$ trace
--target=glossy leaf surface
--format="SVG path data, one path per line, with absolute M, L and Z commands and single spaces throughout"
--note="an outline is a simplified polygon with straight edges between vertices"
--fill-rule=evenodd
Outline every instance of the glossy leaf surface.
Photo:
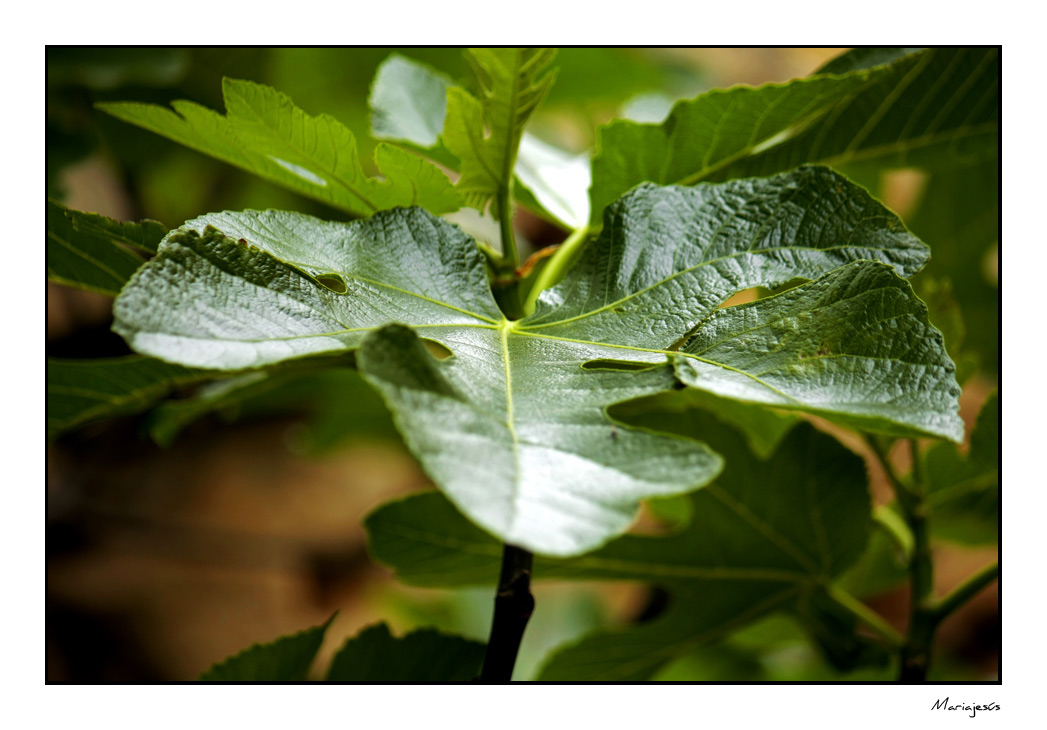
M 479 674 L 484 655 L 484 644 L 429 629 L 417 630 L 399 638 L 392 636 L 387 626 L 383 623 L 365 629 L 349 640 L 335 656 L 326 679 L 330 681 L 361 682 L 466 682 L 474 680 Z
M 329 115 L 310 116 L 294 105 L 287 96 L 259 83 L 227 79 L 222 82 L 226 111 L 225 116 L 189 101 L 174 101 L 171 110 L 157 105 L 126 102 L 101 104 L 99 108 L 118 118 L 154 132 L 303 194 L 360 216 L 398 206 L 420 205 L 435 213 L 454 211 L 461 205 L 450 181 L 437 167 L 410 152 L 388 145 L 379 145 L 374 157 L 384 179 L 366 176 L 358 157 L 356 140 L 348 128 Z
M 134 271 L 144 262 L 141 254 L 152 254 L 167 231 L 161 223 L 149 220 L 136 223 L 123 223 L 100 215 L 71 210 L 48 199 L 47 206 L 47 243 L 46 252 L 48 275 L 50 281 L 115 297 Z
M 813 607 L 827 600 L 822 587 L 859 556 L 868 534 L 870 505 L 863 462 L 833 439 L 804 424 L 794 428 L 769 460 L 754 459 L 739 435 L 709 415 L 682 423 L 653 411 L 645 423 L 682 435 L 703 438 L 726 457 L 726 468 L 713 484 L 691 495 L 694 520 L 685 532 L 660 538 L 625 536 L 592 553 L 567 560 L 537 559 L 533 573 L 536 579 L 627 580 L 653 582 L 672 591 L 670 606 L 656 619 L 632 628 L 596 634 L 558 652 L 546 667 L 540 680 L 641 680 L 649 677 L 667 662 L 775 610 L 791 610 L 809 618 Z M 465 520 L 436 492 L 389 503 L 366 518 L 373 557 L 395 569 L 399 579 L 419 585 L 444 586 L 491 583 L 498 572 L 500 545 Z
M 262 681 L 289 682 L 304 681 L 323 641 L 325 633 L 331 622 L 329 619 L 325 624 L 263 644 L 257 644 L 215 665 L 200 676 L 200 681 Z
M 511 323 L 496 309 L 477 245 L 457 228 L 416 209 L 384 212 L 367 221 L 342 225 L 277 211 L 205 215 L 169 237 L 157 258 L 140 271 L 115 304 L 116 329 L 139 351 L 192 366 L 234 370 L 264 366 L 309 355 L 354 349 L 361 372 L 385 398 L 406 441 L 429 475 L 472 520 L 508 542 L 545 554 L 572 555 L 594 548 L 627 528 L 642 498 L 686 492 L 716 476 L 722 460 L 699 442 L 615 426 L 604 413 L 611 404 L 677 387 L 680 382 L 720 396 L 816 413 L 877 431 L 957 437 L 961 434 L 951 362 L 904 279 L 926 261 L 927 249 L 865 192 L 827 169 L 807 168 L 774 178 L 691 188 L 639 188 L 615 205 L 602 235 L 560 284 L 541 295 L 534 315 Z M 815 281 L 761 302 L 719 310 L 718 306 L 741 288 L 776 285 L 800 277 Z M 454 355 L 442 360 L 430 355 L 420 337 L 440 344 Z

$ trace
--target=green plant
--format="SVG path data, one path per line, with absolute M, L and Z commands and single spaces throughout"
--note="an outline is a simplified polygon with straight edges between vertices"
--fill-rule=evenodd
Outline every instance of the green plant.
M 409 584 L 455 586 L 498 583 L 494 620 L 488 647 L 428 630 L 394 639 L 383 626 L 363 632 L 333 660 L 329 680 L 508 680 L 532 609 L 531 578 L 652 581 L 671 595 L 670 606 L 653 620 L 623 631 L 597 633 L 557 651 L 539 678 L 645 680 L 770 615 L 790 615 L 840 672 L 895 665 L 901 680 L 925 679 L 937 624 L 998 574 L 991 566 L 943 599 L 934 598 L 930 539 L 935 530 L 980 542 L 995 541 L 997 400 L 985 404 L 967 456 L 943 443 L 920 449 L 917 439 L 963 440 L 956 366 L 978 366 L 933 324 L 957 311 L 939 279 L 920 285 L 933 315 L 908 282 L 927 264 L 931 250 L 867 190 L 834 167 L 869 185 L 882 168 L 977 171 L 998 155 L 998 51 L 994 49 L 861 49 L 845 54 L 808 78 L 784 84 L 714 91 L 677 103 L 661 125 L 618 120 L 601 128 L 591 165 L 527 136 L 524 128 L 555 83 L 550 49 L 476 49 L 466 53 L 474 77 L 461 85 L 417 62 L 393 55 L 380 67 L 371 95 L 377 174 L 367 174 L 353 132 L 332 117 L 308 115 L 270 87 L 246 81 L 224 81 L 225 116 L 194 104 L 103 103 L 102 110 L 341 210 L 359 219 L 337 223 L 281 210 L 208 213 L 168 232 L 158 222 L 122 223 L 48 203 L 48 273 L 51 280 L 115 296 L 113 327 L 139 355 L 115 360 L 49 363 L 48 423 L 55 434 L 92 420 L 152 407 L 177 387 L 213 382 L 177 406 L 176 421 L 309 371 L 353 368 L 381 395 L 407 445 L 440 490 L 391 502 L 366 520 L 373 556 Z M 327 624 L 236 655 L 204 675 L 208 679 L 305 679 Z M 902 552 L 913 590 L 910 628 L 903 635 L 859 599 L 868 588 L 854 570 L 884 556 L 878 534 Z M 873 511 L 862 460 L 803 415 L 861 432 L 893 481 L 896 503 Z M 567 230 L 563 243 L 522 262 L 512 222 L 518 204 Z M 499 223 L 497 240 L 479 241 L 438 216 L 463 207 L 486 212 Z M 672 528 L 667 536 L 624 535 L 644 501 Z M 897 440 L 909 440 L 914 468 L 902 474 L 886 455 Z M 750 289 L 757 298 L 737 305 L 730 297 Z

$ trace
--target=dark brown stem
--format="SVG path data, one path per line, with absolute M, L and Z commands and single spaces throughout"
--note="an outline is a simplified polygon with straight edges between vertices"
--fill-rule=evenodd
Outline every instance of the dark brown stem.
M 527 550 L 506 544 L 503 551 L 501 574 L 496 595 L 493 621 L 480 678 L 481 681 L 504 682 L 510 681 L 521 641 L 528 621 L 532 614 L 535 603 L 530 590 L 530 582 L 533 554 Z

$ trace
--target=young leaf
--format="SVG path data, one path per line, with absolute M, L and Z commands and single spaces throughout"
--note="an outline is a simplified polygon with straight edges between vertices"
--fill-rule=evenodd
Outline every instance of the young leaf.
M 971 436 L 970 450 L 964 458 L 952 444 L 934 444 L 924 456 L 924 471 L 928 484 L 927 504 L 930 513 L 929 521 L 933 534 L 944 539 L 965 544 L 993 544 L 999 540 L 999 402 L 997 393 L 992 393 L 983 406 Z
M 445 123 L 447 90 L 454 84 L 440 73 L 417 61 L 393 54 L 378 69 L 369 101 L 372 111 L 372 133 L 375 138 L 405 143 L 424 150 L 440 162 L 458 170 L 460 163 L 439 141 Z M 589 219 L 587 190 L 591 179 L 588 155 L 571 155 L 524 132 L 520 139 L 515 171 L 516 178 L 515 195 L 519 201 L 537 213 L 569 228 L 584 227 Z
M 957 166 L 998 154 L 999 103 L 999 49 L 941 49 L 910 53 L 911 49 L 862 49 L 810 77 L 782 84 L 714 90 L 689 101 L 678 102 L 664 123 L 656 125 L 619 120 L 599 129 L 591 192 L 593 224 L 598 225 L 601 210 L 623 192 L 641 181 L 682 184 L 776 173 L 806 163 L 840 164 L 873 161 L 880 164 Z
M 206 379 L 218 374 L 164 362 L 151 358 L 135 355 L 122 358 L 82 360 L 47 359 L 47 427 L 49 439 L 90 421 L 141 411 L 164 397 L 176 387 Z
M 294 105 L 290 98 L 266 85 L 224 78 L 223 91 L 226 108 L 225 116 L 188 101 L 174 101 L 174 111 L 156 105 L 125 102 L 99 104 L 99 108 L 118 118 L 157 133 L 303 194 L 360 216 L 398 206 L 419 205 L 437 214 L 457 210 L 460 202 L 449 180 L 438 168 L 414 154 L 390 145 L 379 145 L 374 156 L 384 179 L 366 176 L 358 158 L 356 140 L 347 127 L 328 115 L 310 116 Z
M 448 148 L 461 162 L 461 176 L 457 183 L 457 189 L 471 206 L 483 210 L 493 197 L 507 194 L 511 183 L 520 140 L 527 121 L 545 97 L 554 80 L 555 73 L 543 73 L 555 54 L 554 49 L 538 48 L 475 48 L 467 51 L 467 57 L 477 75 L 481 89 L 480 99 L 457 87 L 448 88 L 446 118 L 443 131 L 443 139 Z
M 864 191 L 826 168 L 805 168 L 775 178 L 687 188 L 641 187 L 615 204 L 603 233 L 559 286 L 544 292 L 533 315 L 514 323 L 501 316 L 490 292 L 483 261 L 475 243 L 456 228 L 417 209 L 382 212 L 367 221 L 339 224 L 276 211 L 208 215 L 170 236 L 156 259 L 139 271 L 115 304 L 116 328 L 136 350 L 193 366 L 232 369 L 264 366 L 307 355 L 356 349 L 360 371 L 386 400 L 407 443 L 432 478 L 469 517 L 505 541 L 543 554 L 572 555 L 591 549 L 626 529 L 641 498 L 682 493 L 711 480 L 721 460 L 700 443 L 616 426 L 603 413 L 610 404 L 674 388 L 680 381 L 716 395 L 811 412 L 889 433 L 963 437 L 951 364 L 921 305 L 895 271 L 909 276 L 925 262 L 928 250 Z M 779 284 L 800 277 L 816 280 L 763 302 L 717 311 L 720 304 L 741 289 Z M 418 337 L 438 342 L 455 356 L 437 361 Z M 767 351 L 767 330 L 782 338 L 780 351 Z M 817 388 L 809 387 L 803 373 L 821 378 Z
M 400 638 L 393 637 L 385 623 L 366 628 L 346 643 L 334 657 L 326 681 L 353 682 L 466 682 L 474 680 L 479 674 L 485 651 L 484 644 L 455 636 L 447 635 L 431 629 L 416 630 Z
M 802 423 L 791 431 L 773 457 L 765 461 L 753 458 L 740 436 L 708 414 L 685 422 L 662 418 L 660 427 L 674 433 L 706 439 L 726 458 L 726 468 L 713 484 L 691 495 L 694 519 L 685 531 L 664 538 L 624 536 L 593 553 L 569 559 L 537 558 L 533 573 L 536 579 L 610 580 L 652 581 L 671 590 L 672 599 L 667 610 L 654 620 L 629 629 L 599 633 L 559 651 L 546 666 L 539 679 L 636 681 L 648 678 L 669 661 L 775 610 L 791 610 L 807 618 L 826 601 L 824 586 L 860 555 L 870 528 L 870 504 L 863 462 L 833 439 Z M 491 582 L 498 572 L 500 545 L 464 520 L 438 493 L 416 495 L 382 507 L 366 519 L 372 556 L 396 570 L 397 577 L 410 583 L 431 586 L 452 586 Z M 854 646 L 836 638 L 842 655 L 854 654 Z
M 99 215 L 71 210 L 53 201 L 47 200 L 47 245 L 46 252 L 48 279 L 54 282 L 115 297 L 134 271 L 143 263 L 143 258 L 134 252 L 153 253 L 168 230 L 159 222 L 147 220 L 136 223 L 124 223 Z
M 263 644 L 257 644 L 213 666 L 199 677 L 199 681 L 266 681 L 285 682 L 306 681 L 309 670 L 322 644 L 325 632 L 333 620 L 334 616 L 322 625 Z

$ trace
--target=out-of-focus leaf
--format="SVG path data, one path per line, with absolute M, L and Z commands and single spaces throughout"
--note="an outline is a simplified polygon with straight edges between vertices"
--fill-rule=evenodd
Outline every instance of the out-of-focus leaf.
M 460 87 L 450 87 L 447 92 L 447 108 L 443 134 L 444 144 L 461 160 L 461 175 L 455 187 L 471 206 L 482 211 L 492 198 L 507 191 L 511 183 L 519 146 L 524 127 L 551 87 L 555 73 L 544 73 L 556 52 L 551 48 L 475 48 L 467 51 L 467 58 L 473 67 L 481 87 L 480 98 L 475 97 Z
M 99 215 L 71 210 L 49 199 L 47 205 L 47 244 L 46 251 L 48 279 L 58 283 L 115 297 L 126 282 L 144 260 L 140 253 L 152 254 L 168 230 L 159 222 L 147 220 L 136 223 L 124 223 Z
M 256 644 L 210 668 L 199 677 L 199 681 L 226 681 L 239 682 L 256 681 L 293 682 L 305 680 L 323 641 L 325 633 L 334 616 L 322 625 L 263 644 Z
M 88 422 L 141 411 L 167 395 L 175 388 L 222 374 L 171 364 L 152 358 L 135 355 L 122 358 L 86 360 L 47 359 L 47 413 L 48 439 Z
M 963 348 L 978 353 L 980 366 L 992 372 L 998 371 L 1000 324 L 998 280 L 987 271 L 991 246 L 999 241 L 999 167 L 997 161 L 991 160 L 986 163 L 931 176 L 924 190 L 917 210 L 907 221 L 908 227 L 931 246 L 933 255 L 928 267 L 914 283 L 922 298 L 934 298 L 933 285 L 947 279 L 965 322 Z
M 385 211 L 365 221 L 342 225 L 279 211 L 209 214 L 170 235 L 157 257 L 138 272 L 115 303 L 116 328 L 138 351 L 190 365 L 236 370 L 277 364 L 317 353 L 343 353 L 358 347 L 357 366 L 390 406 L 406 442 L 435 482 L 474 520 L 503 540 L 544 554 L 571 555 L 589 550 L 628 528 L 641 499 L 690 491 L 715 476 L 721 461 L 701 443 L 613 425 L 603 410 L 613 403 L 672 389 L 680 382 L 722 397 L 817 413 L 850 425 L 891 433 L 961 437 L 956 385 L 938 333 L 927 323 L 925 310 L 903 279 L 924 264 L 927 248 L 864 191 L 826 168 L 805 168 L 774 178 L 686 188 L 640 187 L 615 205 L 603 234 L 561 283 L 541 294 L 533 316 L 510 322 L 497 310 L 477 244 L 456 228 L 418 209 Z M 788 282 L 798 277 L 815 280 L 754 304 L 718 309 L 737 290 Z M 418 338 L 438 342 L 455 356 L 437 361 Z
M 475 679 L 479 674 L 485 651 L 485 644 L 427 629 L 414 631 L 401 638 L 392 637 L 386 624 L 382 623 L 367 628 L 346 643 L 335 656 L 326 681 L 353 682 L 467 682 Z
M 642 181 L 682 184 L 771 174 L 813 162 L 836 165 L 876 162 L 880 166 L 917 166 L 950 169 L 997 158 L 999 123 L 999 51 L 994 48 L 938 48 L 911 53 L 911 49 L 861 49 L 809 77 L 783 84 L 715 90 L 689 101 L 678 102 L 667 120 L 658 126 L 616 121 L 601 129 L 593 165 L 591 220 L 598 226 L 602 209 L 628 188 Z
M 609 414 L 616 419 L 630 425 L 657 430 L 661 419 L 668 418 L 676 422 L 684 423 L 698 411 L 709 411 L 744 434 L 751 450 L 761 458 L 766 458 L 772 454 L 789 430 L 800 421 L 794 414 L 778 412 L 761 406 L 721 397 L 706 391 L 689 389 L 651 396 L 616 405 L 609 409 Z
M 447 105 L 446 91 L 452 82 L 444 76 L 424 65 L 394 53 L 386 59 L 378 69 L 371 91 L 369 102 L 371 109 L 371 127 L 374 138 L 409 142 L 423 148 L 430 148 L 437 144 L 443 129 Z
M 907 54 L 908 49 L 862 49 L 867 58 L 880 62 L 896 58 L 887 66 L 849 72 L 853 74 L 870 74 L 870 84 L 836 102 L 825 115 L 791 131 L 786 140 L 723 168 L 711 179 L 770 174 L 802 164 L 817 162 L 834 166 L 873 163 L 882 167 L 917 167 L 936 170 L 952 170 L 990 159 L 995 166 L 999 151 L 1000 85 L 1000 56 L 998 47 L 978 48 L 935 48 Z M 831 65 L 811 78 L 845 67 L 845 59 Z M 852 64 L 864 68 L 864 59 Z
M 769 84 L 756 88 L 739 86 L 726 90 L 714 90 L 692 99 L 677 102 L 668 117 L 659 124 L 646 124 L 625 120 L 616 120 L 599 128 L 595 155 L 592 162 L 591 221 L 595 228 L 600 225 L 604 208 L 631 187 L 645 181 L 663 184 L 692 184 L 707 178 L 734 162 L 772 144 L 790 128 L 812 122 L 878 77 L 888 73 L 886 68 L 859 71 L 843 76 L 816 76 L 783 84 Z
M 515 171 L 517 180 L 523 188 L 517 194 L 525 205 L 547 214 L 567 228 L 578 229 L 586 226 L 589 218 L 588 189 L 591 183 L 590 163 L 588 154 L 571 155 L 528 134 L 524 134 L 521 140 Z
M 991 544 L 999 541 L 999 401 L 997 393 L 992 393 L 983 406 L 972 434 L 969 453 L 964 457 L 955 446 L 947 444 L 934 444 L 925 455 L 924 473 L 928 486 L 927 503 L 932 534 L 940 538 L 964 544 Z
M 120 119 L 135 124 L 320 201 L 361 216 L 397 206 L 419 205 L 437 214 L 458 209 L 459 197 L 444 173 L 430 163 L 408 151 L 382 144 L 376 150 L 376 161 L 384 179 L 366 176 L 358 159 L 356 139 L 346 126 L 326 115 L 310 116 L 294 105 L 287 96 L 265 85 L 225 78 L 223 88 L 226 110 L 225 116 L 189 101 L 173 101 L 173 110 L 156 105 L 128 102 L 99 104 L 99 108 Z

